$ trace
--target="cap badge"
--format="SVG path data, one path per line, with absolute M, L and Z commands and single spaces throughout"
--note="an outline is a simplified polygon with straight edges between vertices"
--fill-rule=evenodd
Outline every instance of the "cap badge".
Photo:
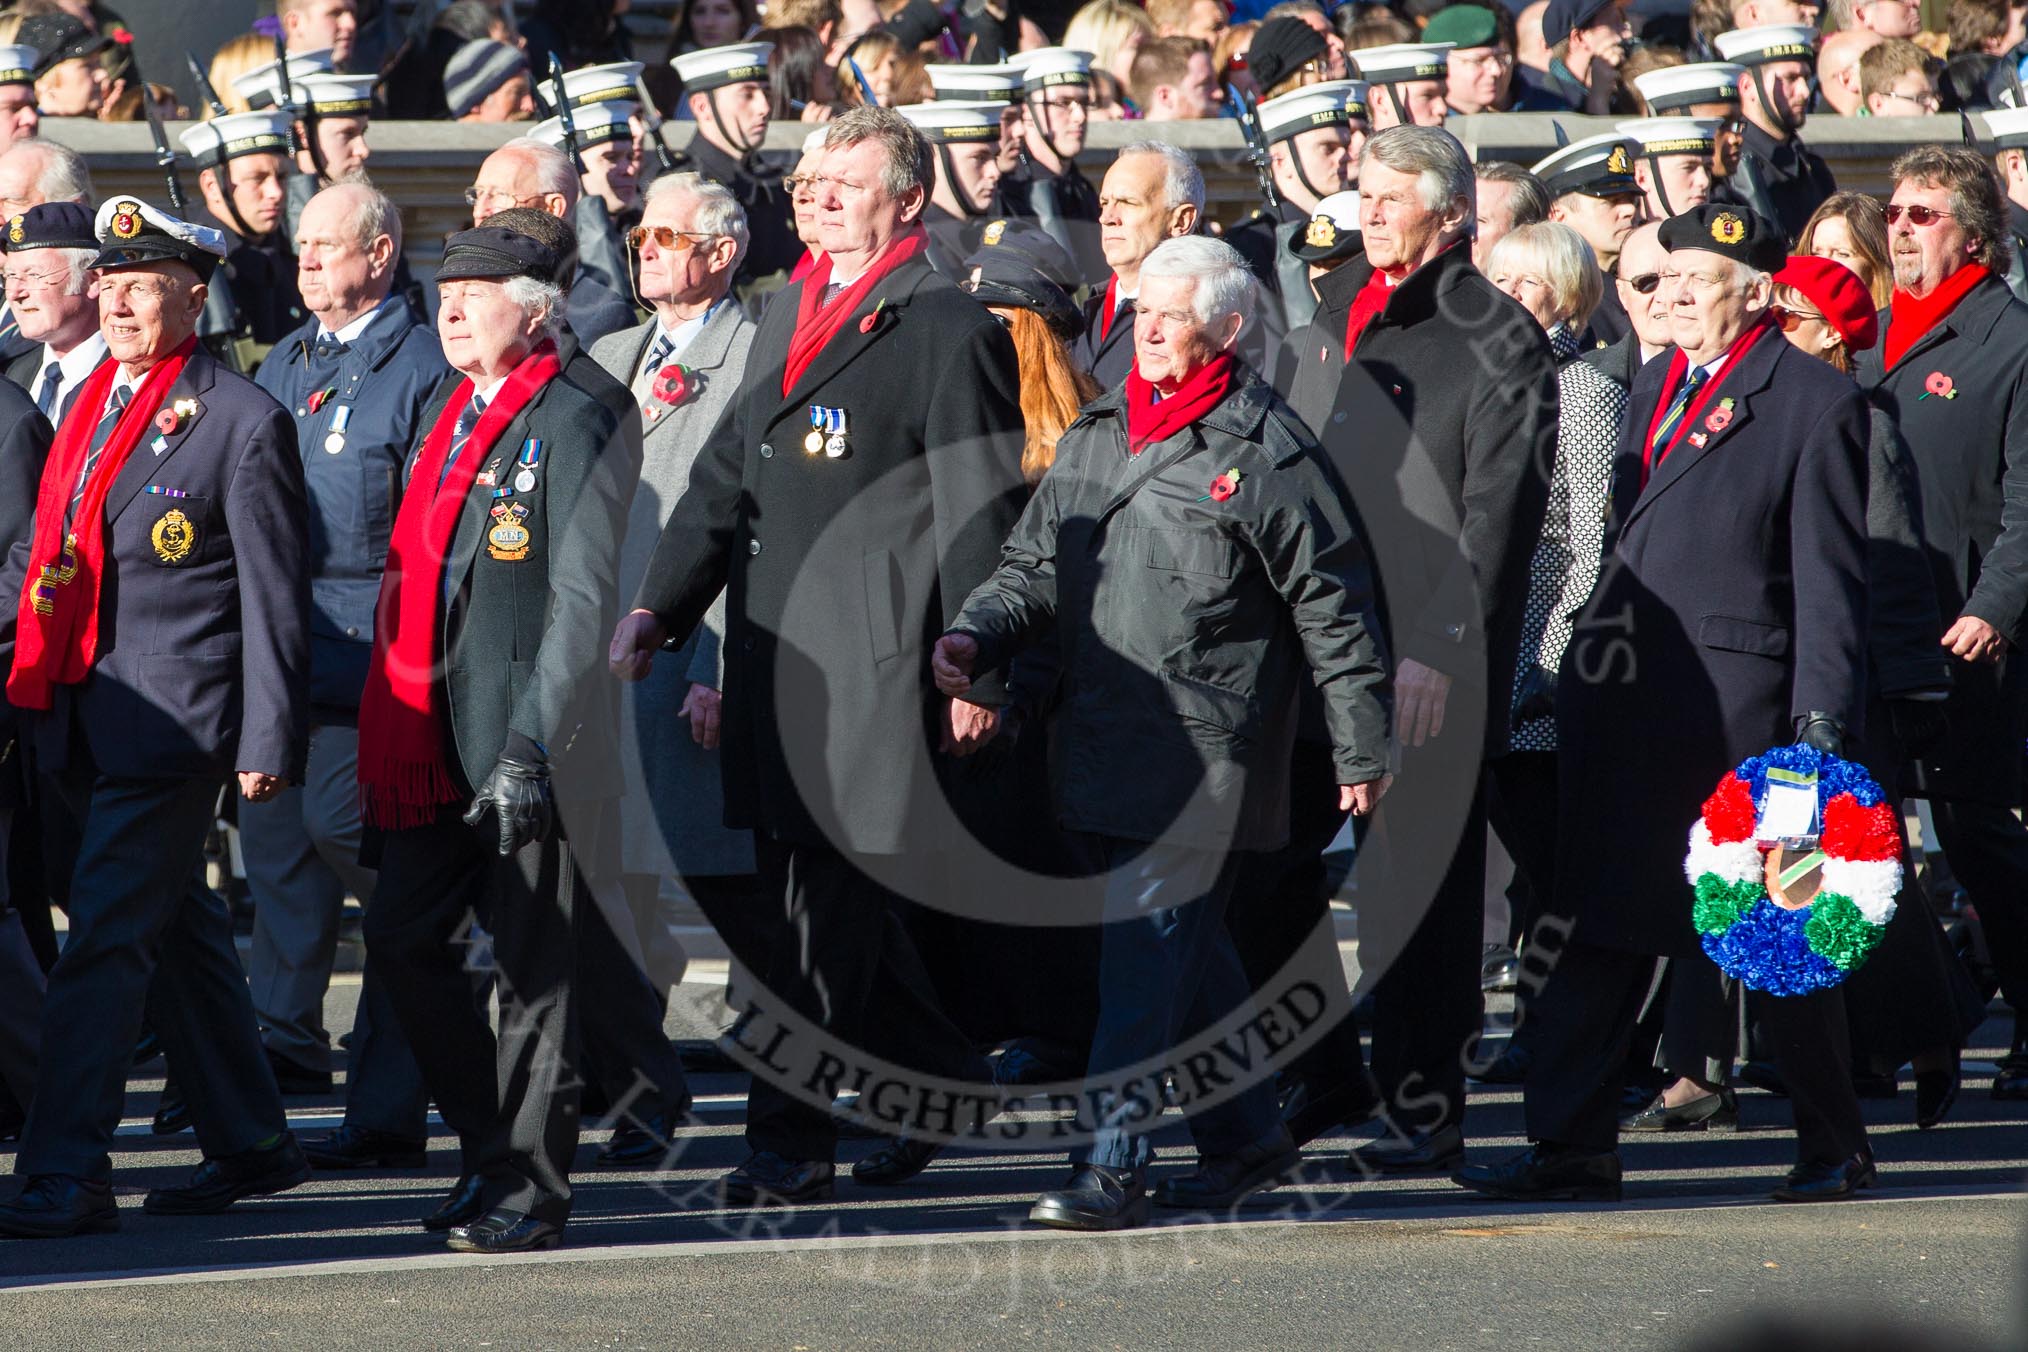
M 1746 226 L 1744 220 L 1736 214 L 1726 212 L 1720 214 L 1713 220 L 1710 230 L 1712 238 L 1719 243 L 1730 246 L 1738 244 L 1746 235 Z
M 1608 172 L 1618 175 L 1623 175 L 1631 172 L 1629 158 L 1623 145 L 1615 145 L 1612 149 L 1605 162 L 1605 166 Z
M 1003 238 L 1006 226 L 1006 220 L 995 220 L 988 224 L 983 231 L 982 241 L 985 246 L 997 246 Z
M 25 217 L 21 215 L 16 215 L 10 219 L 8 237 L 9 243 L 20 244 L 25 240 Z
M 1334 222 L 1327 216 L 1319 215 L 1312 217 L 1308 224 L 1305 235 L 1305 242 L 1308 247 L 1323 249 L 1333 248 L 1337 240 L 1337 229 Z
M 141 204 L 130 200 L 119 202 L 110 222 L 110 229 L 113 237 L 123 240 L 130 240 L 141 234 Z

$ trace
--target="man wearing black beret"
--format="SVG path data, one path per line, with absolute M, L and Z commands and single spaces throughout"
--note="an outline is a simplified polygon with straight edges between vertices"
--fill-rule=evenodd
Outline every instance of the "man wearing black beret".
M 7 221 L 4 232 L 4 270 L 9 310 L 29 348 L 7 366 L 5 375 L 30 393 L 42 415 L 53 423 L 59 416 L 65 400 L 106 356 L 106 344 L 99 332 L 96 282 L 88 268 L 97 251 L 90 209 L 69 201 L 38 204 Z
M 1541 1035 L 1524 1090 L 1529 1151 L 1459 1173 L 1459 1184 L 1501 1199 L 1619 1199 L 1622 1179 L 1616 1143 L 1620 1071 L 1658 956 L 1670 959 L 1673 980 L 1712 977 L 1694 925 L 1683 863 L 1686 831 L 1719 778 L 1743 759 L 1798 740 L 1836 755 L 1860 739 L 1865 678 L 1868 405 L 1849 379 L 1785 341 L 1769 316 L 1772 276 L 1786 256 L 1780 227 L 1738 207 L 1711 203 L 1665 221 L 1660 231 L 1676 352 L 1640 369 L 1618 449 L 1607 540 L 1613 552 L 1572 637 L 1557 694 L 1561 795 L 1555 877 L 1574 929 L 1530 1015 Z M 1833 988 L 1802 996 L 1749 995 L 1750 1010 L 1768 1033 L 1795 1106 L 1799 1162 L 1774 1197 L 1788 1202 L 1839 1199 L 1873 1183 L 1874 1165 L 1852 1086 L 1842 993 Z

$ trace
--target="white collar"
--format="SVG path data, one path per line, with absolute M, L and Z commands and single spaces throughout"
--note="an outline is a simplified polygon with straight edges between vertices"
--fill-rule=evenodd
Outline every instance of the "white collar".
M 60 370 L 60 383 L 67 389 L 88 375 L 108 354 L 103 334 L 95 331 L 68 353 L 56 357 L 47 343 L 43 344 L 37 375 L 53 360 L 58 363 Z
M 381 313 L 390 302 L 399 298 L 389 296 L 373 308 L 335 332 L 328 330 L 319 322 L 317 336 L 319 340 L 327 338 L 346 344 L 354 343 Z

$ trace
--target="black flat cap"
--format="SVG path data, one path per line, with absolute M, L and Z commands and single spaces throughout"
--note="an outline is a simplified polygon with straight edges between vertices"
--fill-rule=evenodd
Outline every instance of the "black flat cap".
M 49 202 L 34 206 L 8 220 L 5 235 L 4 251 L 15 252 L 40 248 L 80 248 L 98 250 L 99 242 L 94 232 L 92 214 L 82 205 L 69 202 Z
M 1718 254 L 1771 274 L 1783 267 L 1787 257 L 1787 241 L 1781 230 L 1753 212 L 1737 206 L 1709 203 L 1665 220 L 1659 230 L 1659 241 L 1667 251 L 1700 250 Z
M 984 305 L 1033 310 L 1068 342 L 1083 330 L 1082 317 L 1073 299 L 1075 264 L 1061 246 L 1038 226 L 1015 220 L 994 220 L 985 226 L 978 246 L 965 260 L 960 285 Z
M 1246 53 L 1247 70 L 1251 73 L 1263 97 L 1306 64 L 1323 56 L 1328 49 L 1324 36 L 1308 23 L 1293 17 L 1282 17 L 1265 21 L 1255 33 Z
M 562 273 L 563 260 L 557 252 L 532 237 L 501 227 L 483 225 L 452 234 L 446 240 L 444 257 L 435 275 L 438 281 L 525 277 L 554 284 Z

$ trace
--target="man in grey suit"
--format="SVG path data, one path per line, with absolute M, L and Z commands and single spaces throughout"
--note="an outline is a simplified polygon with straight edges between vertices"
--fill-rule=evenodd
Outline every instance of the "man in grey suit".
M 644 432 L 643 463 L 619 557 L 619 595 L 631 597 L 709 434 L 740 385 L 755 327 L 731 295 L 733 277 L 750 239 L 744 210 L 730 190 L 693 172 L 658 177 L 644 201 L 641 225 L 629 237 L 640 258 L 640 290 L 656 312 L 652 321 L 601 339 L 590 350 L 598 365 L 631 390 L 641 409 Z M 624 688 L 621 717 L 621 758 L 626 777 L 621 809 L 621 883 L 636 934 L 621 933 L 622 946 L 635 952 L 658 991 L 680 978 L 680 963 L 658 909 L 662 879 L 677 875 L 735 953 L 760 916 L 751 833 L 726 828 L 718 749 L 724 603 L 721 595 L 696 630 L 644 682 Z M 600 1163 L 633 1164 L 664 1149 L 649 1130 L 624 1121 L 600 1157 Z

